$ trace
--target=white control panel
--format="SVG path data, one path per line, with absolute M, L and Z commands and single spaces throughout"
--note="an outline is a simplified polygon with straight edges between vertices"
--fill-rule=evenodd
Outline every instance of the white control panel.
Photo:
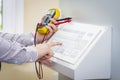
M 61 73 L 66 76 L 70 77 L 72 79 L 76 80 L 93 79 L 109 79 L 110 77 L 111 56 L 111 28 L 104 26 L 100 26 L 89 24 L 73 22 L 69 23 L 68 23 L 60 25 L 58 31 L 47 41 L 50 42 L 62 42 L 62 45 L 60 46 L 51 47 L 54 52 L 55 53 L 53 58 L 50 59 L 54 62 L 54 66 L 50 67 L 53 69 Z
M 80 23 L 82 24 L 73 22 L 71 23 L 64 24 L 60 26 L 59 25 L 59 29 L 49 41 L 52 42 L 62 42 L 62 46 L 59 46 L 53 47 L 53 50 L 55 54 L 55 55 L 53 56 L 57 58 L 65 61 L 72 64 L 75 64 L 78 59 L 84 54 L 84 52 L 96 38 L 101 32 L 102 31 L 104 31 L 104 29 L 99 27 L 99 28 L 95 26 L 91 25 L 87 25 Z

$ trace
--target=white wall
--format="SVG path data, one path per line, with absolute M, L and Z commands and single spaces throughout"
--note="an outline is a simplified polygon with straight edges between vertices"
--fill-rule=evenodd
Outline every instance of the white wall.
M 119 5 L 120 1 L 120 0 L 60 0 L 60 6 L 62 10 L 63 14 L 63 16 L 72 16 L 74 21 L 75 19 L 76 21 L 88 23 L 100 25 L 106 25 L 110 27 L 112 27 L 113 31 L 112 29 L 112 50 L 111 48 L 112 54 L 112 71 L 111 75 L 112 79 L 110 80 L 120 80 L 120 61 L 119 63 L 120 59 L 120 3 Z
M 23 32 L 23 28 L 24 24 L 23 26 L 24 20 L 24 11 L 23 13 L 24 9 L 24 0 L 3 0 L 3 27 L 2 31 L 6 32 L 15 33 L 22 33 Z

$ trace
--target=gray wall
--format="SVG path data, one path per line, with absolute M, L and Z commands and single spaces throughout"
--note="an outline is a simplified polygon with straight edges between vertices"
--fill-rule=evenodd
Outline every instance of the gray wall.
M 111 76 L 111 80 L 120 80 L 120 0 L 60 0 L 60 5 L 62 13 L 63 18 L 64 17 L 69 16 L 73 17 L 73 20 L 81 22 L 90 23 L 92 24 L 103 25 L 107 26 L 112 27 L 113 31 L 112 29 L 112 51 L 111 49 L 112 53 L 112 63 L 111 68 L 112 66 L 111 70 L 112 68 Z

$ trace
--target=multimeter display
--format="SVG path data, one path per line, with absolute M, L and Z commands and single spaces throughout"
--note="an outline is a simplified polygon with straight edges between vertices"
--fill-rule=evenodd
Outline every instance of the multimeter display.
M 55 10 L 52 10 L 48 11 L 48 13 L 44 18 L 42 22 L 42 25 L 47 25 L 50 21 L 50 19 L 54 17 L 55 13 Z

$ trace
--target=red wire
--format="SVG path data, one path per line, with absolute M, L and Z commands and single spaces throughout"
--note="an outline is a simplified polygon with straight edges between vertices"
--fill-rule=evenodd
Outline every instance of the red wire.
M 63 21 L 58 22 L 54 25 L 64 24 L 63 23 L 71 22 L 73 20 L 65 20 Z
M 37 76 L 39 79 L 43 79 L 43 73 L 42 64 L 39 60 L 38 63 L 39 69 L 38 71 L 37 65 L 37 61 L 35 61 L 35 67 L 37 75 Z M 37 25 L 36 31 L 34 35 L 34 44 L 36 47 L 36 41 L 37 31 L 38 27 L 42 25 L 43 24 L 39 23 Z M 44 40 L 44 38 L 42 42 L 43 44 Z
M 36 72 L 39 79 L 43 79 L 44 75 L 43 77 L 43 72 L 42 63 L 40 61 L 38 62 L 39 66 L 39 71 L 38 73 L 37 62 L 36 60 L 35 64 Z M 59 25 L 64 23 L 71 22 L 71 20 L 69 18 L 68 20 L 60 21 L 54 25 Z M 45 39 L 46 40 L 49 33 L 49 31 L 44 37 L 41 43 L 41 44 L 44 43 Z M 36 47 L 36 42 L 37 30 L 36 31 L 34 37 L 34 44 Z M 37 29 L 39 25 L 40 26 L 43 24 L 39 23 L 38 22 Z
M 40 64 L 41 73 L 41 77 L 43 80 L 43 71 L 42 64 Z

